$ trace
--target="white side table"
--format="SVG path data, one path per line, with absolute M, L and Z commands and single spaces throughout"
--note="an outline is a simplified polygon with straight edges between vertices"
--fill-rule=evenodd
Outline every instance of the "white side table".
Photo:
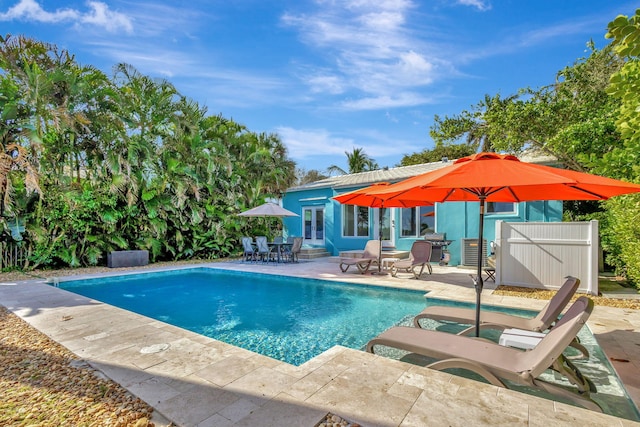
M 382 258 L 381 262 L 382 264 L 381 266 L 383 270 L 389 270 L 393 265 L 396 261 L 399 261 L 399 258 L 389 257 L 385 258 Z
M 505 329 L 499 339 L 499 345 L 514 347 L 527 350 L 535 347 L 542 339 L 546 335 L 543 333 L 517 329 Z

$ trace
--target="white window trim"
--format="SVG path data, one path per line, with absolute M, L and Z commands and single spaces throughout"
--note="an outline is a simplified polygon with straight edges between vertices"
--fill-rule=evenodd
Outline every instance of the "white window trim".
M 369 208 L 361 206 L 353 205 L 342 205 L 341 218 L 342 223 L 341 226 L 341 237 L 346 239 L 351 238 L 358 238 L 369 237 L 369 231 L 371 227 L 371 214 Z M 346 217 L 344 214 L 346 208 L 351 208 L 355 211 L 357 209 L 362 208 L 368 210 L 367 229 L 367 235 L 357 235 L 358 228 L 357 219 L 357 215 L 354 215 L 354 219 L 355 223 L 353 224 L 355 233 L 354 235 L 344 235 Z

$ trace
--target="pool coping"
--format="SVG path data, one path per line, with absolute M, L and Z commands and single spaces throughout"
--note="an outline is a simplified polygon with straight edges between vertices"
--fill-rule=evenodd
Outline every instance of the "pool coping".
M 297 367 L 148 318 L 50 286 L 43 279 L 0 284 L 0 303 L 150 404 L 161 415 L 181 426 L 271 426 L 278 425 L 315 426 L 328 411 L 364 426 L 415 426 L 431 424 L 468 425 L 516 424 L 538 426 L 549 422 L 596 425 L 640 425 L 632 421 L 590 411 L 355 350 L 337 346 Z M 334 262 L 321 260 L 293 265 L 274 266 L 233 262 L 189 265 L 140 270 L 132 268 L 129 273 L 209 267 L 403 288 L 430 292 L 433 297 L 473 302 L 476 296 L 466 271 L 434 265 L 434 274 L 423 280 L 343 273 Z M 619 375 L 632 399 L 638 405 L 640 393 L 640 359 L 637 352 L 640 311 L 597 306 L 589 321 L 589 326 Z M 532 310 L 541 308 L 545 301 L 491 295 L 490 288 L 483 295 L 483 302 Z M 170 344 L 166 350 L 142 354 L 139 350 L 158 349 L 157 344 Z M 91 274 L 70 279 L 102 277 L 106 274 Z M 108 275 L 123 275 L 118 271 Z

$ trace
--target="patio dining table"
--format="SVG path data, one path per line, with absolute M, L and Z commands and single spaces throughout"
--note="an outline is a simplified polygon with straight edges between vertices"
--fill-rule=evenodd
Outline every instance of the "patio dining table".
M 275 248 L 277 257 L 277 263 L 281 263 L 282 262 L 281 257 L 281 253 L 283 249 L 287 247 L 291 248 L 292 244 L 293 243 L 281 242 L 268 242 L 268 246 L 271 248 Z

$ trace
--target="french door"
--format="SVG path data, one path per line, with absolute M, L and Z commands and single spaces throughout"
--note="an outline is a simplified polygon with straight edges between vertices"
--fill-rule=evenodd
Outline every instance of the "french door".
M 395 247 L 395 222 L 394 218 L 395 208 L 374 208 L 374 238 L 377 239 L 380 237 L 380 223 L 382 226 L 382 247 Z M 380 215 L 382 215 L 382 224 L 380 221 Z
M 324 213 L 324 207 L 303 207 L 303 231 L 304 243 L 307 244 L 317 246 L 324 246 L 325 242 Z

